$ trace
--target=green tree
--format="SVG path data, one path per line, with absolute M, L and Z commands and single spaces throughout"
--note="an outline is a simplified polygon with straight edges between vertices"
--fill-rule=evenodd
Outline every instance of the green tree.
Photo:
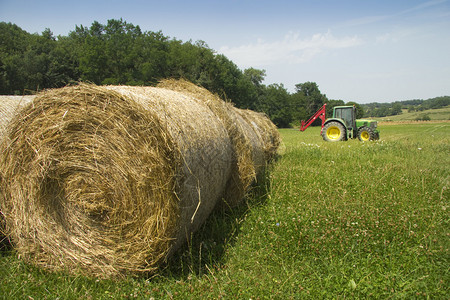
M 259 109 L 261 111 L 267 114 L 272 121 L 279 127 L 290 127 L 293 120 L 292 105 L 291 97 L 283 85 L 279 84 L 272 84 L 267 86 L 264 93 L 264 98 Z
M 136 75 L 134 72 L 135 67 L 136 53 L 133 49 L 136 39 L 142 35 L 140 28 L 121 20 L 113 20 L 108 20 L 107 24 L 104 28 L 105 36 L 105 44 L 104 44 L 107 62 L 104 75 L 103 84 L 126 84 L 136 81 Z
M 420 116 L 416 117 L 416 119 L 414 120 L 419 121 L 430 121 L 431 119 L 429 115 L 427 114 L 421 114 Z
M 245 76 L 256 86 L 261 86 L 266 76 L 266 71 L 253 68 L 249 68 L 244 70 L 244 76 Z
M 376 110 L 374 114 L 375 117 L 384 117 L 389 115 L 389 107 L 387 106 L 382 106 Z
M 81 79 L 85 81 L 89 81 L 97 84 L 101 84 L 105 77 L 107 73 L 108 65 L 108 60 L 107 56 L 105 52 L 105 43 L 101 38 L 89 36 L 85 39 L 83 47 L 80 49 L 79 56 L 79 68 L 81 75 Z
M 397 115 L 402 114 L 402 105 L 400 103 L 397 103 L 393 104 L 391 111 L 391 115 Z
M 258 110 L 258 107 L 261 106 L 261 102 L 264 98 L 264 91 L 265 93 L 263 82 L 266 75 L 266 71 L 253 68 L 245 69 L 243 73 L 242 84 L 246 86 L 248 96 L 250 100 L 247 107 L 253 110 Z
M 216 57 L 213 52 L 204 41 L 198 41 L 194 43 L 190 41 L 183 43 L 178 40 L 171 40 L 169 44 L 168 63 L 168 77 L 183 78 L 214 91 L 222 93 L 224 92 L 224 87 L 218 83 L 227 74 L 221 60 Z M 229 64 L 224 59 L 223 64 Z
M 22 94 L 26 86 L 26 74 L 25 74 L 23 57 L 28 45 L 31 34 L 28 33 L 16 25 L 11 23 L 0 22 L 0 94 Z
M 134 77 L 137 85 L 144 85 L 153 84 L 162 78 L 168 77 L 169 69 L 168 63 L 169 55 L 169 42 L 167 37 L 163 35 L 161 31 L 156 32 L 147 32 L 137 38 L 136 39 L 132 50 L 134 54 Z M 128 84 L 132 84 L 130 81 Z
M 308 115 L 312 115 L 322 106 L 326 103 L 327 99 L 325 95 L 321 94 L 317 84 L 314 82 L 304 82 L 306 83 L 295 84 L 296 92 L 301 94 L 306 97 L 305 107 L 307 111 Z
M 74 48 L 75 46 L 73 42 L 70 38 L 63 36 L 59 36 L 57 41 L 51 52 L 49 54 L 49 60 L 50 64 L 48 68 L 48 78 L 49 82 L 47 87 L 61 87 L 73 81 L 79 81 L 80 76 L 79 69 L 78 59 L 75 53 Z
M 308 112 L 306 107 L 307 105 L 307 101 L 306 96 L 301 93 L 294 93 L 290 95 L 290 108 L 292 119 L 292 123 L 296 125 L 297 126 L 299 126 L 302 120 L 308 120 L 310 117 L 309 112 Z

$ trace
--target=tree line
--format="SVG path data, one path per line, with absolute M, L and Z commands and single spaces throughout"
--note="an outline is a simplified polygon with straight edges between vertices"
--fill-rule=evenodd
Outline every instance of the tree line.
M 265 70 L 250 68 L 242 70 L 224 55 L 217 53 L 203 41 L 182 41 L 166 36 L 160 31 L 142 31 L 140 27 L 119 19 L 110 19 L 105 25 L 95 21 L 89 26 L 78 26 L 66 36 L 54 36 L 50 29 L 46 29 L 40 34 L 30 34 L 15 24 L 0 22 L 0 94 L 32 94 L 43 89 L 60 87 L 80 81 L 90 82 L 101 85 L 113 84 L 153 86 L 162 78 L 182 78 L 204 87 L 228 101 L 232 101 L 236 106 L 266 113 L 278 127 L 287 127 L 307 119 L 319 109 L 323 104 L 327 103 L 327 114 L 331 115 L 332 108 L 337 105 L 352 104 L 357 105 L 358 117 L 362 117 L 365 112 L 369 112 L 356 103 L 346 103 L 342 100 L 331 100 L 321 93 L 316 82 L 307 82 L 296 84 L 294 93 L 289 93 L 282 84 L 263 85 L 266 74 Z
M 440 97 L 431 98 L 426 100 L 418 99 L 400 101 L 396 101 L 391 103 L 371 103 L 362 105 L 364 112 L 365 116 L 370 117 L 382 117 L 396 115 L 401 114 L 403 110 L 407 110 L 409 112 L 415 112 L 422 111 L 430 109 L 436 109 L 445 107 L 450 105 L 450 96 L 442 96 Z

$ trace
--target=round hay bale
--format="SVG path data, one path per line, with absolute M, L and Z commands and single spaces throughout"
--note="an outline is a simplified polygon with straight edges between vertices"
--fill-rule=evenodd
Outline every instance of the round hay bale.
M 233 105 L 224 101 L 204 88 L 198 86 L 185 80 L 165 79 L 158 84 L 158 87 L 174 90 L 190 96 L 198 102 L 206 104 L 223 123 L 227 131 L 231 142 L 232 150 L 232 155 L 231 174 L 227 183 L 223 197 L 224 206 L 232 207 L 236 206 L 241 202 L 253 181 L 256 179 L 256 165 L 261 163 L 258 159 L 259 148 L 256 153 L 252 153 L 257 143 L 254 135 L 239 115 Z
M 62 270 L 101 277 L 118 276 L 125 273 L 137 273 L 153 271 L 159 263 L 184 242 L 191 232 L 195 231 L 206 218 L 222 194 L 230 171 L 231 147 L 227 133 L 220 122 L 208 108 L 184 94 L 160 88 L 124 87 L 102 87 L 82 84 L 78 86 L 47 91 L 37 96 L 31 104 L 25 107 L 22 114 L 14 118 L 8 127 L 0 160 L 1 197 L 8 226 L 8 233 L 21 257 L 34 264 L 52 270 Z

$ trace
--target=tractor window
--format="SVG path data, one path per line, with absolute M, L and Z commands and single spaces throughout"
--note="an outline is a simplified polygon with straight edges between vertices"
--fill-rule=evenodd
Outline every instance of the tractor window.
M 351 107 L 347 108 L 336 108 L 335 111 L 335 118 L 339 118 L 343 120 L 346 124 L 347 127 L 354 127 L 352 126 L 353 120 L 352 119 L 353 108 Z

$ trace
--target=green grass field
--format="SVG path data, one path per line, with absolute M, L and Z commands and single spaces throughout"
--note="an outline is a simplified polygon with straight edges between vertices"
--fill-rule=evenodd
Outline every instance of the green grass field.
M 304 132 L 291 129 L 280 130 L 283 140 L 279 158 L 268 174 L 268 179 L 259 183 L 248 196 L 244 205 L 232 211 L 216 211 L 185 248 L 155 275 L 144 278 L 130 278 L 118 281 L 93 279 L 48 273 L 23 263 L 12 250 L 1 252 L 0 259 L 0 296 L 6 299 L 106 299 L 129 298 L 151 299 L 222 298 L 227 299 L 354 298 L 407 299 L 416 298 L 450 299 L 449 254 L 449 228 L 450 123 L 433 123 L 421 122 L 416 124 L 385 124 L 380 126 L 381 136 L 380 141 L 364 143 L 354 140 L 336 143 L 324 143 L 319 134 L 319 128 L 310 128 Z

